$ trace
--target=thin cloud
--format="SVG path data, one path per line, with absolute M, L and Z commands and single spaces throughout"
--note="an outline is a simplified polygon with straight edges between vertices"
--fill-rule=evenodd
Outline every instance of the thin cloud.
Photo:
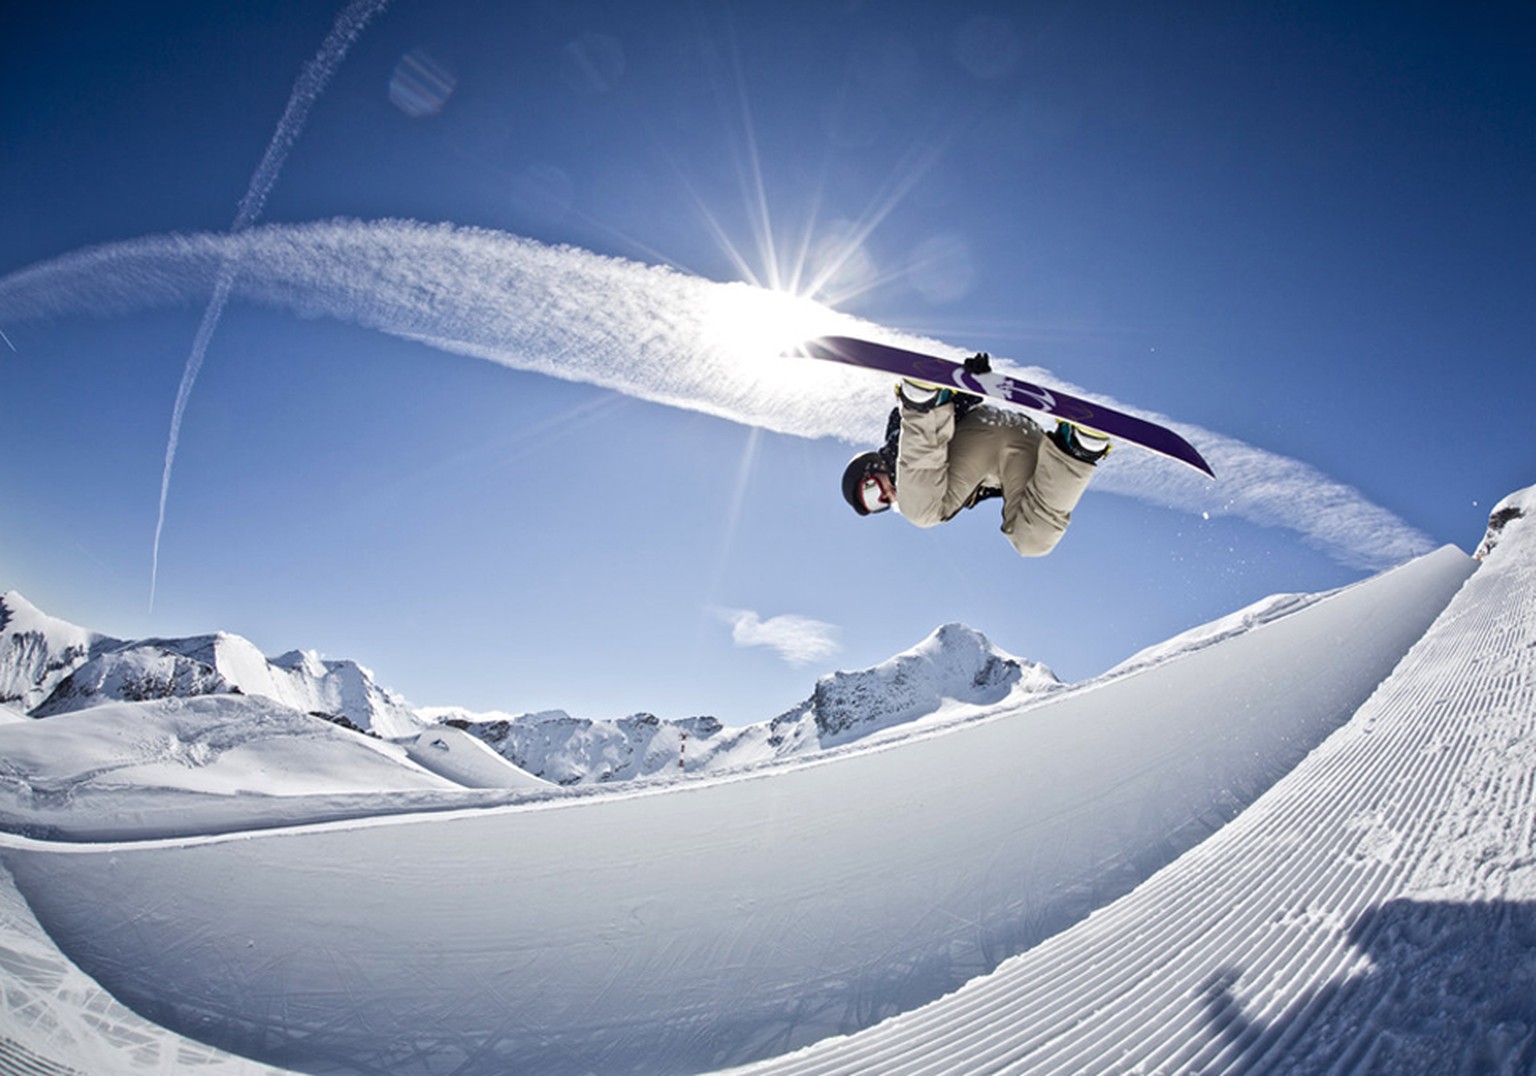
M 766 647 L 776 651 L 782 659 L 795 666 L 807 665 L 828 658 L 840 649 L 835 626 L 804 616 L 785 614 L 763 619 L 757 612 L 748 610 L 723 610 L 721 615 L 731 626 L 733 643 L 739 647 Z
M 308 317 L 333 318 L 464 355 L 792 435 L 875 444 L 882 436 L 890 399 L 887 382 L 862 371 L 780 355 L 794 340 L 825 333 L 865 336 L 957 358 L 963 351 L 940 342 L 907 336 L 788 296 L 487 230 L 395 220 L 368 222 L 340 220 L 298 225 L 268 225 L 235 233 L 156 236 L 83 250 L 0 277 L 0 323 L 84 313 L 102 315 L 207 300 L 220 292 L 226 266 L 237 264 L 230 296 Z M 1214 481 L 1145 452 L 1117 452 L 1094 483 L 1095 491 L 1124 495 L 1203 518 L 1229 516 L 1292 531 L 1342 564 L 1370 571 L 1391 566 L 1433 549 L 1435 543 L 1395 515 L 1308 465 L 1206 430 L 1121 404 L 1127 410 L 1174 427 L 1199 448 L 1219 476 Z M 1074 386 L 1041 369 L 1013 367 L 1028 378 L 1116 404 L 1101 392 Z

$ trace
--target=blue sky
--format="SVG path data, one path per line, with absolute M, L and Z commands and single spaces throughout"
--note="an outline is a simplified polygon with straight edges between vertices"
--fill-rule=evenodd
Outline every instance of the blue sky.
M 872 4 L 392 3 L 367 11 L 350 46 L 324 50 L 344 5 L 60 4 L 9 15 L 0 48 L 0 412 L 0 582 L 63 617 L 124 637 L 237 631 L 273 654 L 298 646 L 361 661 L 416 704 L 763 721 L 805 698 L 818 673 L 873 664 L 956 619 L 1072 681 L 1094 675 L 1148 644 L 1270 594 L 1344 585 L 1393 558 L 1330 517 L 1364 518 L 1410 545 L 1474 545 L 1493 502 L 1536 478 L 1536 435 L 1522 412 L 1536 381 L 1536 63 L 1532 17 L 1517 5 Z M 736 376 L 756 362 L 693 339 L 719 315 L 754 339 L 786 331 L 776 307 L 709 284 L 746 280 L 762 286 L 821 283 L 816 299 L 883 329 L 992 353 L 1086 391 L 1159 414 L 1228 446 L 1226 485 L 1193 487 L 1122 447 L 1052 557 L 1018 559 L 984 507 L 932 531 L 851 515 L 836 493 L 840 467 L 887 407 L 887 384 L 778 368 L 763 382 Z M 184 413 L 152 569 L 168 431 L 200 324 L 211 329 Z M 226 305 L 209 305 L 221 267 L 242 266 Z

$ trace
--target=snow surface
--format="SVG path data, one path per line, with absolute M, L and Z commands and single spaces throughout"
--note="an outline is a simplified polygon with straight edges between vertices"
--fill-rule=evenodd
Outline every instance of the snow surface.
M 863 1032 L 750 1068 L 751 1073 L 1057 1072 L 1536 1073 L 1536 594 L 1535 488 L 1506 499 L 1493 513 L 1484 564 L 1355 717 L 1238 818 L 1126 896 L 949 996 Z
M 439 726 L 400 742 L 412 762 L 461 786 L 468 788 L 507 789 L 543 789 L 551 787 L 550 783 L 508 762 L 478 738 L 462 730 L 449 726 Z
M 1284 1055 L 1318 1067 L 1432 1072 L 1450 1055 L 1524 1072 L 1536 1051 L 1529 899 L 1536 881 L 1530 825 L 1536 542 L 1516 518 L 1481 566 L 1449 547 L 1355 586 L 1200 633 L 1136 668 L 1079 686 L 942 706 L 920 725 L 798 758 L 684 779 L 581 789 L 373 790 L 380 817 L 286 816 L 287 825 L 230 832 L 227 812 L 199 833 L 200 807 L 183 812 L 173 834 L 159 817 L 108 842 L 86 833 L 106 805 L 91 800 L 90 765 L 32 759 L 16 775 L 16 812 L 47 771 L 59 777 L 70 839 L 43 839 L 8 812 L 0 855 L 26 905 L 0 887 L 0 965 L 8 1022 L 0 1048 L 90 1071 L 165 1071 L 200 1039 L 220 1066 L 240 1066 L 236 1052 L 304 1072 L 690 1072 L 758 1061 L 769 1071 L 1225 1071 Z M 120 815 L 170 794 L 131 780 L 115 793 Z M 252 806 L 260 827 L 272 795 L 173 791 Z M 0 736 L 92 717 L 89 711 L 0 729 Z M 164 714 L 165 701 L 138 703 L 136 714 Z
M 0 1073 L 33 1076 L 113 1076 L 120 1074 L 177 1074 L 195 1072 L 215 1076 L 257 1076 L 278 1071 L 168 1032 L 128 1009 L 77 968 L 52 944 L 6 873 L 0 871 L 0 996 L 5 1002 L 0 1014 Z
M 441 801 L 462 807 L 465 783 L 412 760 L 407 746 L 388 744 L 259 698 L 219 695 L 138 703 L 112 703 L 61 718 L 0 725 L 0 827 L 55 840 L 112 840 L 250 829 L 326 818 L 367 816 L 404 808 L 423 809 Z

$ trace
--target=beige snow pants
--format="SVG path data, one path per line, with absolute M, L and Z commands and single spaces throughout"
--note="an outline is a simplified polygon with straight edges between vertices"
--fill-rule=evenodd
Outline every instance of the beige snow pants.
M 946 521 L 974 503 L 981 488 L 1000 488 L 1003 492 L 1002 531 L 1022 556 L 1044 556 L 1054 548 L 1070 522 L 1071 514 L 1094 474 L 1094 466 L 1065 455 L 1033 422 L 1013 422 L 988 408 L 976 408 L 956 423 L 953 404 L 947 403 L 925 413 L 902 407 L 895 496 L 900 514 L 918 526 L 927 527 Z

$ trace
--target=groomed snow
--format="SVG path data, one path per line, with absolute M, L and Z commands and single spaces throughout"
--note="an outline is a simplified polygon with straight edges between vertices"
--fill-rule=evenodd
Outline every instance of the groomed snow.
M 1485 563 L 1355 717 L 1228 826 L 1115 903 L 946 998 L 865 1031 L 746 1069 L 753 1074 L 916 1073 L 1254 1072 L 1419 1074 L 1536 1072 L 1536 673 L 1536 491 L 1526 489 L 1495 509 Z
M 312 1072 L 690 1072 L 774 1057 L 788 1071 L 1182 1071 L 1191 1059 L 1216 1072 L 1264 1056 L 1313 1029 L 1311 1000 L 1348 996 L 1344 975 L 1370 976 L 1350 928 L 1413 948 L 1417 927 L 1392 898 L 1436 892 L 1442 902 L 1497 899 L 1531 834 L 1507 826 L 1529 801 L 1531 767 L 1489 803 L 1473 794 L 1510 769 L 1516 726 L 1530 720 L 1532 579 L 1501 564 L 1536 562 L 1513 525 L 1460 600 L 1425 634 L 1475 563 L 1450 548 L 1134 671 L 885 742 L 719 777 L 447 813 L 405 814 L 214 836 L 95 843 L 0 837 L 0 856 L 51 941 L 106 990 L 164 1028 L 275 1064 Z M 44 1056 L 62 1040 L 39 1033 L 17 1044 Z M 787 1057 L 778 1055 L 843 1032 L 853 1034 Z

